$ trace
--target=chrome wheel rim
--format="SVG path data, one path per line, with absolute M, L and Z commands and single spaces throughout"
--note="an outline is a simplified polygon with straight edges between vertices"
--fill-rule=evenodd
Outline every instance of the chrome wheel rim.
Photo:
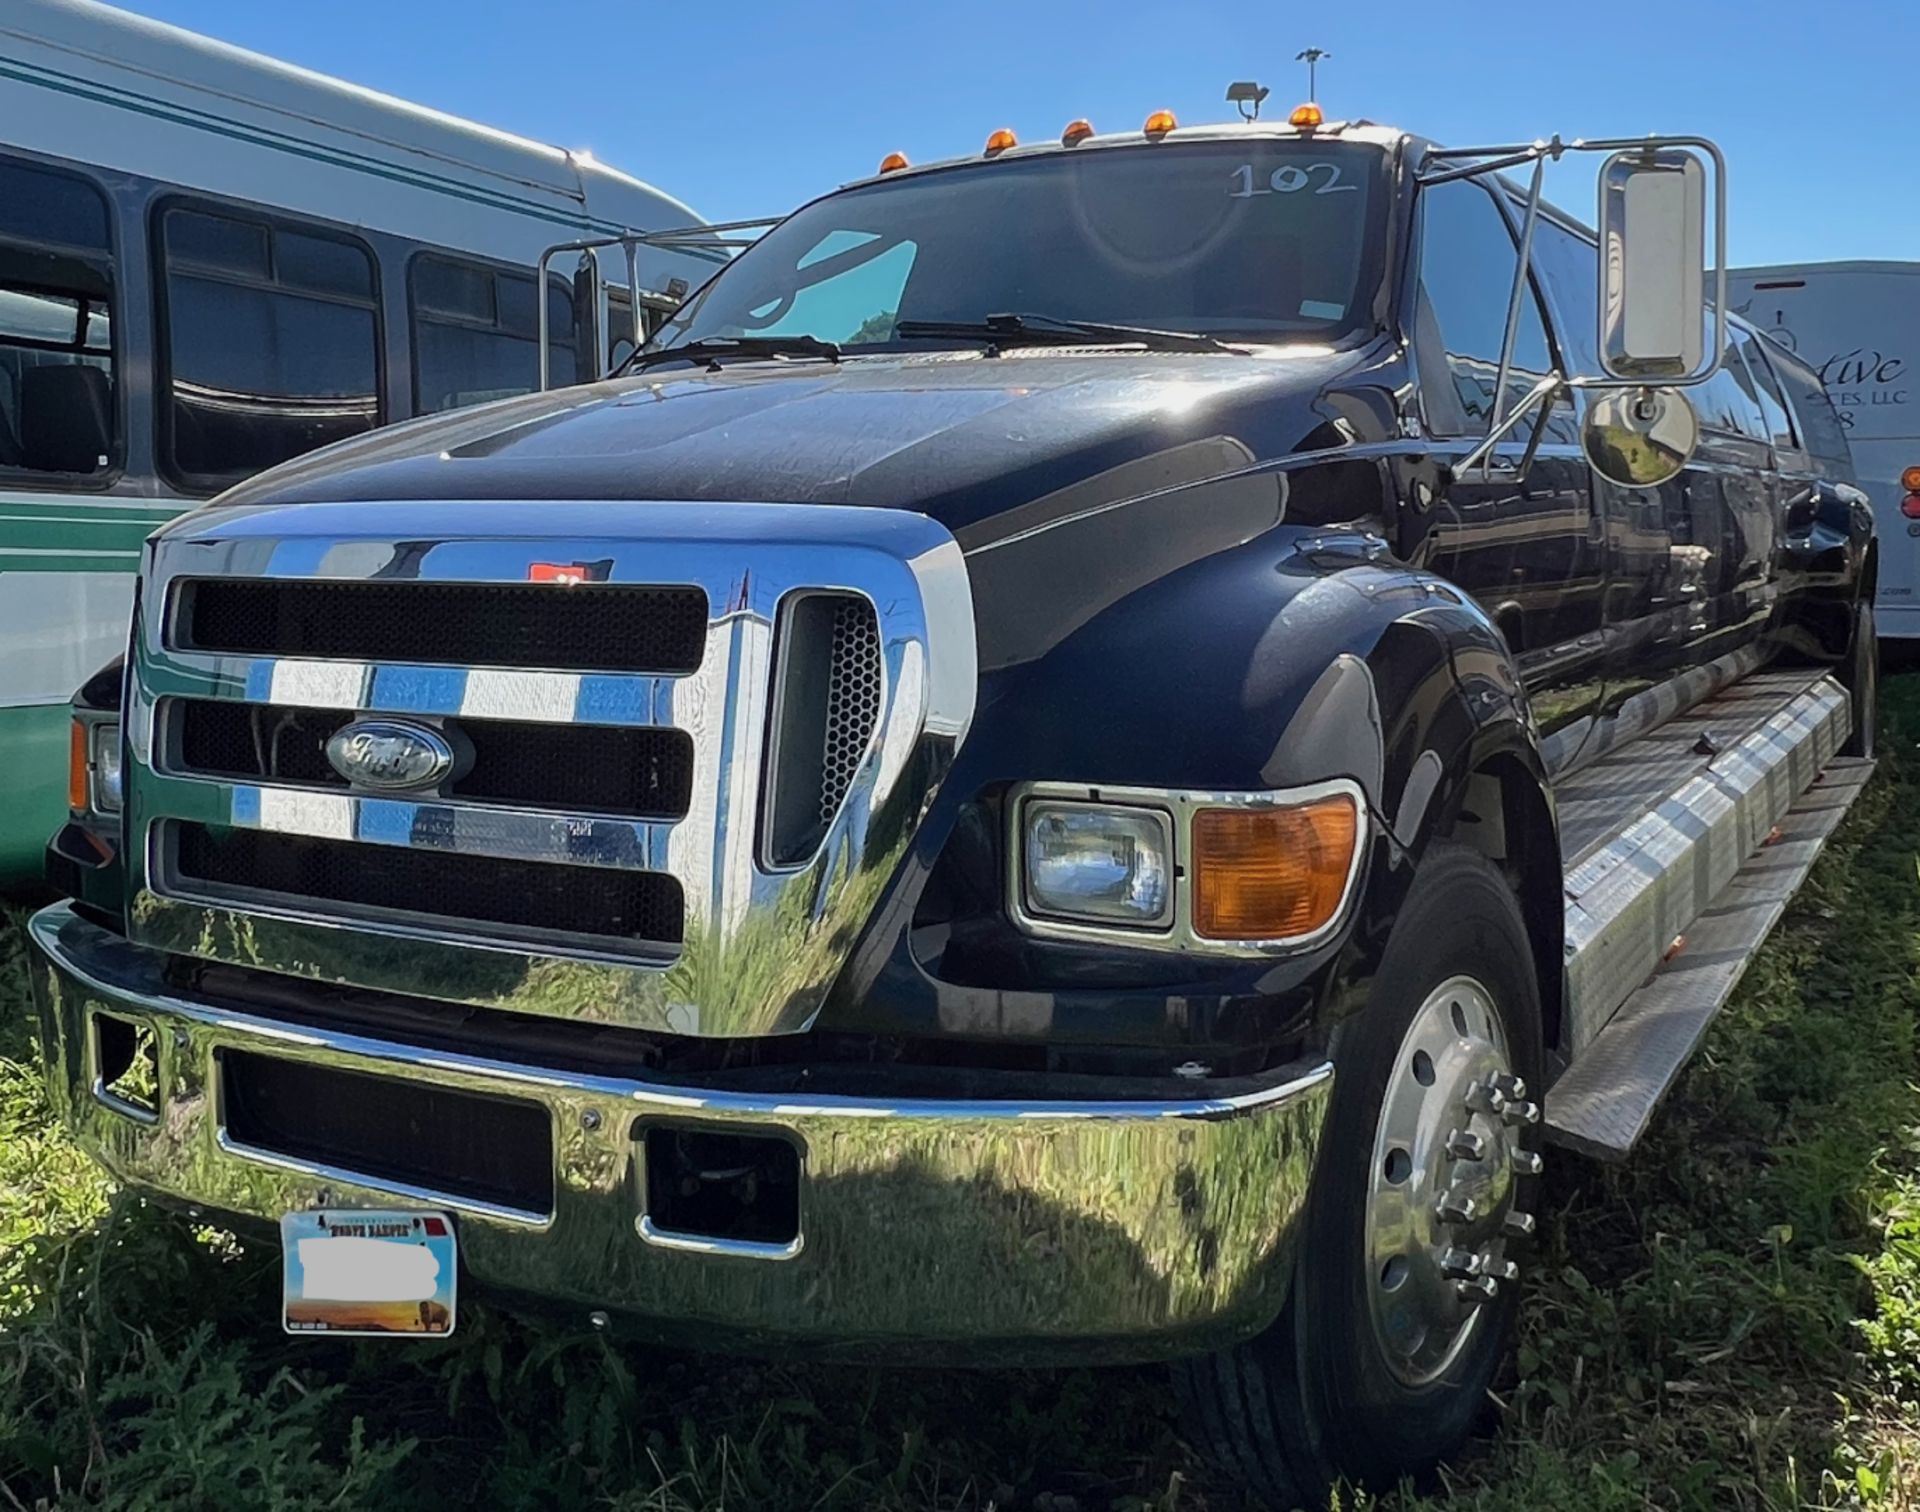
M 1367 1288 L 1375 1334 L 1390 1370 L 1408 1386 L 1427 1385 L 1448 1371 L 1479 1330 L 1486 1306 L 1518 1278 L 1508 1242 L 1531 1230 L 1532 1219 L 1515 1211 L 1516 1181 L 1538 1168 L 1538 1158 L 1521 1147 L 1521 1133 L 1540 1118 L 1524 1084 L 1513 1073 L 1506 1034 L 1490 991 L 1473 977 L 1459 976 L 1438 985 L 1415 1013 L 1393 1062 L 1376 1129 L 1366 1221 Z

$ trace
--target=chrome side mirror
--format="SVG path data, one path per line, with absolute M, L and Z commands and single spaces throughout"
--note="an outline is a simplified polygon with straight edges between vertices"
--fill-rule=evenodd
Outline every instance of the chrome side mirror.
M 1705 316 L 1706 172 L 1702 157 L 1687 149 L 1646 147 L 1615 152 L 1602 166 L 1598 181 L 1598 221 L 1600 241 L 1600 359 L 1605 372 L 1615 379 L 1687 381 L 1702 369 Z
M 1680 389 L 1643 389 L 1601 391 L 1593 396 L 1582 432 L 1582 447 L 1591 466 L 1606 479 L 1626 487 L 1657 487 L 1675 478 L 1689 463 L 1699 442 L 1700 428 L 1694 406 Z

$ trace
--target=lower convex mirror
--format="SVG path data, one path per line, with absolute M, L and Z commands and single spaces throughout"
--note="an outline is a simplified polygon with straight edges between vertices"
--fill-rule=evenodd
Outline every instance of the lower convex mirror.
M 1611 481 L 1629 487 L 1656 487 L 1676 477 L 1690 460 L 1699 442 L 1699 426 L 1695 410 L 1684 393 L 1675 389 L 1641 389 L 1609 391 L 1596 396 L 1590 406 L 1582 435 L 1583 450 L 1594 469 Z

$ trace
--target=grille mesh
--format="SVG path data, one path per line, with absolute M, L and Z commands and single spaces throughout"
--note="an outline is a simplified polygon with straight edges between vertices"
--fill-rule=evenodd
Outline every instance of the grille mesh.
M 692 737 L 678 729 L 566 725 L 463 719 L 455 727 L 472 746 L 472 767 L 446 785 L 446 794 L 460 800 L 663 819 L 683 818 L 690 804 L 693 767 Z M 184 773 L 242 780 L 269 780 L 344 789 L 347 785 L 325 757 L 326 740 L 360 715 L 348 712 L 206 700 L 175 700 L 166 705 L 164 720 L 173 732 L 173 761 Z
M 183 649 L 248 655 L 680 675 L 697 670 L 703 656 L 709 602 L 703 589 L 602 583 L 550 584 L 471 584 L 407 581 L 326 581 L 228 578 L 184 581 Z
M 224 1092 L 221 1106 L 228 1134 L 240 1144 L 374 1178 L 543 1214 L 552 1211 L 553 1193 L 552 1118 L 537 1104 L 344 1071 L 236 1050 L 223 1050 L 219 1058 Z
M 829 826 L 840 807 L 873 734 L 881 707 L 882 669 L 878 628 L 874 608 L 865 598 L 842 598 L 835 607 L 820 790 L 819 824 Z
M 221 889 L 273 894 L 403 912 L 416 919 L 590 935 L 626 944 L 678 946 L 684 934 L 684 901 L 680 883 L 667 873 L 501 859 L 439 850 L 353 842 L 179 823 L 174 826 L 173 866 L 180 879 Z

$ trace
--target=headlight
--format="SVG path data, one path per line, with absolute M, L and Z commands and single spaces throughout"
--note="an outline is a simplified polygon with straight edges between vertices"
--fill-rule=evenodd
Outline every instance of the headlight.
M 1171 920 L 1172 825 L 1169 814 L 1146 809 L 1109 807 L 1090 803 L 1032 801 L 1025 806 L 1023 818 L 1025 906 L 1031 913 L 1047 916 L 1148 929 L 1165 927 Z
M 93 732 L 93 792 L 94 806 L 104 812 L 118 812 L 122 804 L 122 781 L 120 725 L 114 722 L 96 725 Z
M 1215 956 L 1270 956 L 1306 949 L 1324 940 L 1346 918 L 1361 877 L 1371 831 L 1363 789 L 1347 777 L 1284 789 L 1218 791 L 1049 783 L 1020 784 L 1010 794 L 1006 897 L 1014 924 L 1034 936 Z

